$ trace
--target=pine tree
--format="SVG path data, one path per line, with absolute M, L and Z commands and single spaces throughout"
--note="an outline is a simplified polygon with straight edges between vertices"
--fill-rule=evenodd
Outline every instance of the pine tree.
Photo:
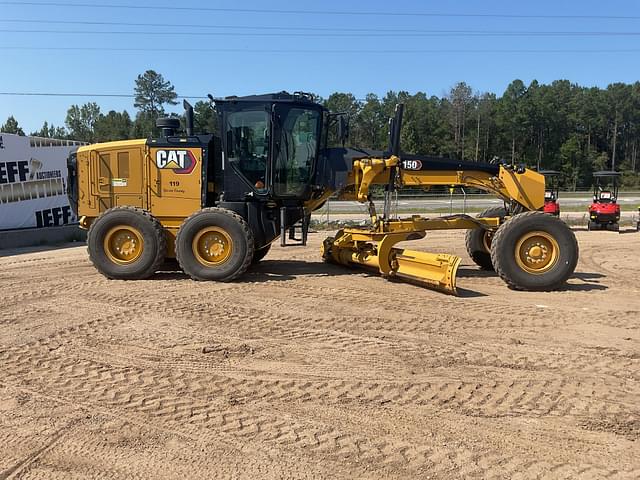
M 134 107 L 138 109 L 138 114 L 136 115 L 135 130 L 138 136 L 147 136 L 155 134 L 155 123 L 157 119 L 165 114 L 164 105 L 177 105 L 177 96 L 174 86 L 160 74 L 152 70 L 148 70 L 143 74 L 139 75 L 135 81 L 135 89 L 134 87 L 135 98 Z
M 9 116 L 6 122 L 0 128 L 0 132 L 10 134 L 16 134 L 22 136 L 26 135 L 23 130 L 19 125 L 17 120 L 13 116 Z

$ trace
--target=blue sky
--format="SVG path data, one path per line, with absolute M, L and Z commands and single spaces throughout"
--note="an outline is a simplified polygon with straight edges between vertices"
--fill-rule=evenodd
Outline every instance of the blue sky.
M 373 0 L 308 2 L 276 0 L 215 1 L 121 0 L 59 0 L 63 3 L 149 5 L 143 10 L 56 6 L 8 5 L 0 0 L 0 30 L 36 30 L 85 31 L 80 34 L 0 32 L 0 92 L 132 93 L 136 75 L 148 69 L 156 69 L 172 82 L 180 95 L 240 95 L 283 90 L 316 92 L 326 97 L 333 91 L 350 91 L 361 97 L 370 92 L 382 95 L 389 90 L 425 91 L 430 95 L 443 95 L 457 81 L 467 81 L 475 90 L 501 93 L 512 79 L 547 81 L 566 79 L 585 85 L 606 87 L 611 82 L 633 82 L 640 80 L 640 36 L 544 36 L 540 37 L 392 36 L 409 30 L 522 31 L 577 31 L 640 32 L 640 19 L 512 18 L 369 15 L 288 14 L 197 11 L 161 11 L 153 6 L 207 7 L 372 12 L 543 15 L 616 15 L 640 17 L 640 2 L 613 0 L 606 1 L 580 0 L 523 2 L 503 1 L 459 1 Z M 64 98 L 0 96 L 0 124 L 12 113 L 27 132 L 40 128 L 44 120 L 62 126 L 68 105 L 96 100 L 104 112 L 113 109 L 134 111 L 131 98 Z M 25 20 L 150 23 L 178 25 L 196 24 L 232 27 L 220 29 L 185 27 L 18 23 L 6 20 Z M 237 27 L 300 27 L 295 36 L 235 36 L 236 31 L 271 33 L 276 31 L 240 29 Z M 71 51 L 54 48 L 79 46 L 105 48 L 172 48 L 173 52 Z M 591 53 L 503 53 L 495 50 L 587 50 Z M 159 32 L 164 35 L 103 34 L 107 31 Z M 189 48 L 232 49 L 236 52 L 188 52 Z M 310 29 L 331 28 L 342 34 L 361 33 L 353 36 L 337 36 Z M 216 36 L 178 35 L 182 32 L 220 32 Z M 48 47 L 54 50 L 12 50 L 5 47 Z M 436 50 L 417 54 L 389 53 L 404 50 Z M 639 49 L 638 52 L 595 52 L 595 50 Z M 447 53 L 438 50 L 474 50 Z

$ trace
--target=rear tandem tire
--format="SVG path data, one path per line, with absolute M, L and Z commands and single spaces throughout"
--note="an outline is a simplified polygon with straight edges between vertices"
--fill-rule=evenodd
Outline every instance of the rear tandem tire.
M 480 228 L 475 228 L 466 231 L 465 240 L 466 249 L 471 259 L 483 270 L 493 271 L 494 269 L 491 259 L 490 247 L 492 242 L 493 232 Z M 503 220 L 507 213 L 505 207 L 492 207 L 480 213 L 477 218 L 489 218 L 498 217 Z
M 512 289 L 532 291 L 550 291 L 560 288 L 573 273 L 577 264 L 579 252 L 578 243 L 572 230 L 561 219 L 536 211 L 524 213 L 510 218 L 499 228 L 494 236 L 491 249 L 491 257 L 497 273 Z
M 148 278 L 158 270 L 164 260 L 166 252 L 166 237 L 162 226 L 158 220 L 145 210 L 136 207 L 120 206 L 109 209 L 101 214 L 90 226 L 87 237 L 88 252 L 91 260 L 97 270 L 107 277 L 113 279 L 132 280 Z
M 231 281 L 242 275 L 250 265 L 254 255 L 254 239 L 252 231 L 246 221 L 239 215 L 233 211 L 221 208 L 213 207 L 203 209 L 193 214 L 184 221 L 179 230 L 176 239 L 176 257 L 183 271 L 193 279 L 204 281 L 211 280 L 225 282 Z

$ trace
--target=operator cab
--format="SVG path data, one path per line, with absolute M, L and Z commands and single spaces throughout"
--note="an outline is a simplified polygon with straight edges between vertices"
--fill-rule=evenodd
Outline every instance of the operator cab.
M 259 200 L 300 201 L 308 200 L 312 192 L 311 186 L 319 156 L 324 108 L 315 102 L 309 94 L 281 92 L 274 94 L 239 97 L 229 97 L 215 102 L 220 128 L 221 147 L 220 164 L 214 171 L 224 172 L 218 178 L 218 191 L 224 192 L 224 201 L 244 201 L 250 198 Z
M 305 244 L 310 214 L 305 208 L 306 202 L 321 194 L 320 187 L 314 185 L 324 142 L 323 127 L 329 112 L 321 105 L 315 102 L 311 94 L 299 92 L 292 94 L 281 92 L 271 94 L 211 99 L 218 119 L 218 130 L 214 138 L 215 148 L 209 156 L 205 171 L 207 188 L 204 194 L 206 206 L 219 206 L 236 212 L 248 220 L 258 237 L 256 241 L 260 245 L 267 245 L 277 236 L 281 236 L 281 245 L 285 245 L 285 231 L 289 231 L 289 239 Z

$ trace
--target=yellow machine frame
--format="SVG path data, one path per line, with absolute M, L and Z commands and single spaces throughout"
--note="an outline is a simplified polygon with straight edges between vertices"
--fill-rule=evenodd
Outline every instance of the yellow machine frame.
M 309 188 L 311 199 L 302 204 L 279 206 L 278 202 L 264 203 L 269 209 L 266 218 L 280 207 L 280 234 L 292 226 L 286 222 L 287 208 L 294 209 L 306 218 L 336 193 L 340 199 L 369 203 L 370 224 L 366 227 L 345 228 L 323 242 L 322 253 L 325 260 L 346 265 L 359 265 L 374 268 L 386 277 L 401 277 L 452 293 L 456 293 L 456 273 L 461 261 L 456 255 L 413 251 L 398 247 L 401 242 L 424 238 L 429 230 L 468 229 L 467 249 L 475 262 L 485 269 L 501 263 L 508 268 L 494 268 L 505 281 L 518 288 L 545 289 L 547 284 L 557 286 L 573 272 L 577 258 L 576 239 L 565 224 L 552 224 L 538 213 L 544 206 L 545 179 L 543 175 L 522 167 L 478 165 L 475 169 L 473 163 L 437 160 L 423 168 L 422 162 L 432 162 L 428 157 L 401 157 L 399 144 L 402 106 L 398 105 L 390 130 L 390 154 L 384 156 L 356 150 L 339 152 L 338 158 L 323 157 L 322 161 L 338 163 L 324 166 L 331 175 Z M 225 195 L 227 178 L 237 179 L 237 172 L 227 168 L 220 193 L 208 174 L 217 170 L 203 170 L 203 161 L 211 159 L 209 141 L 191 141 L 193 137 L 174 136 L 172 131 L 159 139 L 112 142 L 81 147 L 76 152 L 77 204 L 81 227 L 99 230 L 101 216 L 128 209 L 137 211 L 135 218 L 147 215 L 147 220 L 139 224 L 155 230 L 147 235 L 157 240 L 154 256 L 140 271 L 144 278 L 153 273 L 157 261 L 176 255 L 185 271 L 190 264 L 180 261 L 181 252 L 191 252 L 198 257 L 190 274 L 192 278 L 230 280 L 243 273 L 258 250 L 263 256 L 277 234 L 274 227 L 267 239 L 259 223 L 255 230 L 264 235 L 258 249 L 254 250 L 253 238 L 239 232 L 235 247 L 245 246 L 250 254 L 230 263 L 231 253 L 243 251 L 234 247 L 229 231 L 214 223 L 229 221 L 229 230 L 258 217 L 236 211 Z M 505 212 L 487 214 L 482 218 L 460 215 L 429 218 L 416 215 L 406 218 L 394 218 L 390 213 L 391 193 L 399 188 L 413 186 L 427 188 L 436 186 L 476 188 L 490 193 L 505 202 Z M 93 246 L 96 255 L 105 250 L 111 264 L 131 265 L 146 248 L 142 232 L 123 220 L 107 231 L 103 246 Z M 371 197 L 371 185 L 386 185 L 384 213 L 378 215 Z M 192 244 L 182 245 L 191 234 L 188 225 L 195 225 L 202 229 L 202 252 Z M 518 273 L 506 272 L 513 263 L 530 277 L 522 279 Z M 116 279 L 123 274 L 108 267 L 98 267 Z M 215 268 L 230 264 L 229 271 L 216 276 Z M 201 226 L 194 218 L 206 217 L 213 224 Z M 550 266 L 565 265 L 549 276 Z M 569 255 L 560 262 L 558 254 L 562 249 Z M 211 201 L 217 195 L 226 200 L 218 203 Z M 223 150 L 220 163 L 222 173 L 225 165 Z M 508 236 L 506 230 L 516 235 L 501 243 Z M 203 273 L 198 270 L 203 265 L 210 269 Z M 514 215 L 526 211 L 533 212 L 528 215 Z M 508 262 L 502 259 L 508 249 Z M 553 235 L 558 235 L 562 242 L 555 241 Z M 188 116 L 187 123 L 192 125 L 192 118 Z M 203 191 L 203 181 L 209 182 Z
M 370 202 L 371 228 L 347 228 L 338 232 L 336 236 L 326 239 L 322 247 L 322 254 L 325 259 L 344 265 L 355 264 L 378 269 L 383 276 L 396 276 L 420 282 L 430 287 L 456 294 L 456 273 L 461 259 L 455 255 L 430 253 L 394 248 L 399 242 L 424 238 L 428 230 L 467 229 L 483 228 L 494 231 L 500 224 L 500 218 L 472 218 L 465 215 L 433 218 L 425 218 L 417 215 L 403 219 L 380 218 Z M 425 170 L 415 171 L 400 169 L 399 186 L 465 186 L 477 188 L 494 194 L 506 202 L 516 202 L 530 210 L 539 210 L 544 204 L 545 181 L 543 176 L 530 170 L 520 172 L 500 166 L 498 177 L 482 171 L 441 171 Z M 400 158 L 393 155 L 388 158 L 373 158 L 355 160 L 349 183 L 354 186 L 339 198 L 366 202 L 370 200 L 369 190 L 372 185 L 388 184 L 394 168 L 400 167 Z

